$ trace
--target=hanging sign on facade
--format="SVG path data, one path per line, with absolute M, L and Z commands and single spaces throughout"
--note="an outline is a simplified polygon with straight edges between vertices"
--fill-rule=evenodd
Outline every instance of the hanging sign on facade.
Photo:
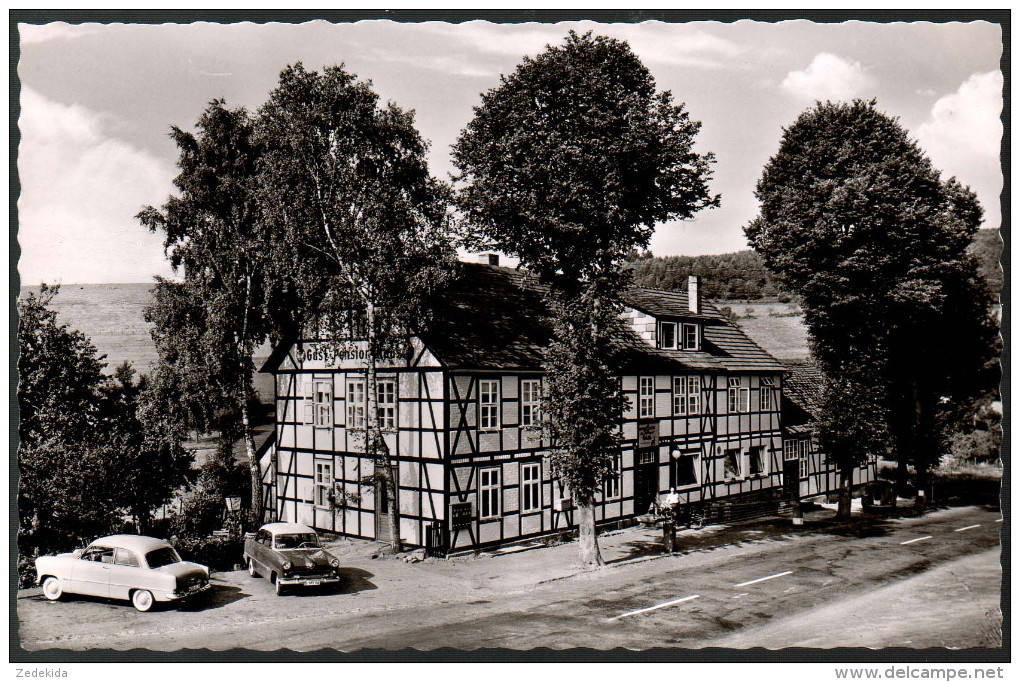
M 451 526 L 453 530 L 465 529 L 470 527 L 472 523 L 472 505 L 469 501 L 465 503 L 455 503 L 451 505 Z
M 654 423 L 639 424 L 637 428 L 638 440 L 638 447 L 642 448 L 657 447 L 659 443 L 659 422 L 652 422 Z

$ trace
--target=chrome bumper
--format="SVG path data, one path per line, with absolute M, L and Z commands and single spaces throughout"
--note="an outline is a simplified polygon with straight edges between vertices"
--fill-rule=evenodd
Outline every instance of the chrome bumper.
M 307 576 L 287 578 L 278 578 L 277 581 L 282 585 L 301 585 L 312 586 L 320 584 L 325 584 L 336 583 L 340 581 L 339 576 L 332 575 L 330 576 L 323 576 L 319 577 Z
M 193 596 L 211 588 L 211 583 L 207 582 L 206 583 L 192 586 L 183 592 L 176 592 L 166 595 L 172 600 L 178 600 Z

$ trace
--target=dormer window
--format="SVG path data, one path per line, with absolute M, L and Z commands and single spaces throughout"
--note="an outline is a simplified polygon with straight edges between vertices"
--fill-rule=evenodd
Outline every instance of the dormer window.
M 700 336 L 699 325 L 688 323 L 682 323 L 682 342 L 684 350 L 700 350 Z
M 663 349 L 677 349 L 677 323 L 673 322 L 662 322 L 660 326 L 660 347 Z

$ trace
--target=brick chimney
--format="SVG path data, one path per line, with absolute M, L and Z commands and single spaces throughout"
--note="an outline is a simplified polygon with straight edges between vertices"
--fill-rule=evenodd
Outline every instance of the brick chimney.
M 500 262 L 500 258 L 499 254 L 493 253 L 483 253 L 478 256 L 478 263 L 494 266 L 499 266 Z
M 689 275 L 688 280 L 688 292 L 689 310 L 695 314 L 700 314 L 700 290 L 699 292 L 700 278 L 698 275 Z

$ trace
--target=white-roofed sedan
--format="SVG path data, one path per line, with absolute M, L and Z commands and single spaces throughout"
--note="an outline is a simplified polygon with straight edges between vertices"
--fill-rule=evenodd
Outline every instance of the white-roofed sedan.
M 183 561 L 173 546 L 163 540 L 139 535 L 114 535 L 97 539 L 85 549 L 54 556 L 41 556 L 36 561 L 37 580 L 46 598 L 52 601 L 58 600 L 65 593 L 129 600 L 139 612 L 149 611 L 156 602 L 177 601 L 209 590 L 209 572 L 206 566 Z

